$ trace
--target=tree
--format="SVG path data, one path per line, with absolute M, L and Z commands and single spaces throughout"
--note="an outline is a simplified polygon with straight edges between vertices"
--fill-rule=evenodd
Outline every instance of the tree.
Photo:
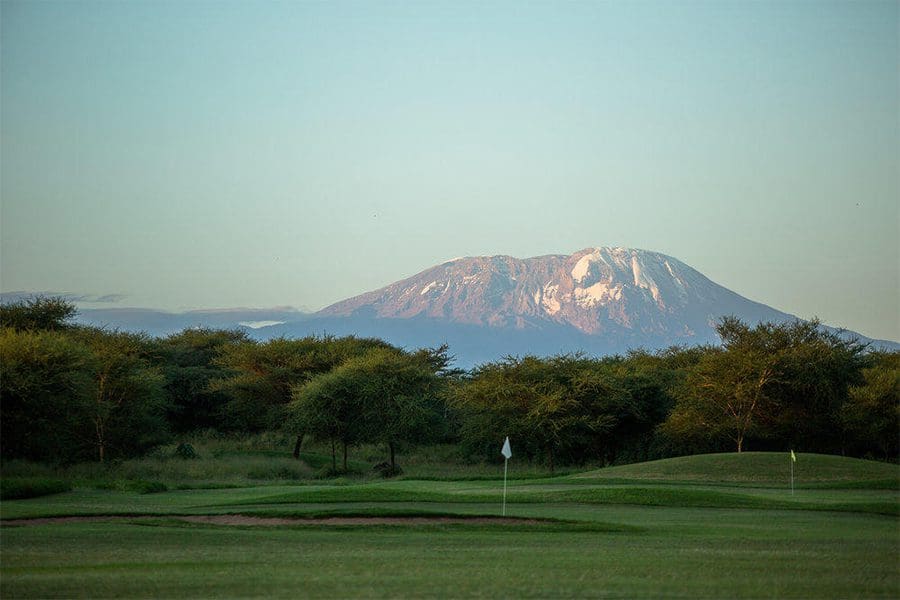
M 604 464 L 614 463 L 619 453 L 633 438 L 645 429 L 640 426 L 647 418 L 616 367 L 616 361 L 591 361 L 574 372 L 568 384 L 570 393 L 577 404 L 583 431 L 581 438 L 581 448 L 576 449 L 570 459 L 574 462 L 584 462 L 579 457 L 600 458 Z
M 166 409 L 162 374 L 148 361 L 153 347 L 145 335 L 109 331 L 93 328 L 79 328 L 74 337 L 91 351 L 90 375 L 92 379 L 91 394 L 84 404 L 84 411 L 90 426 L 81 431 L 83 437 L 94 446 L 98 460 L 103 463 L 111 454 L 122 456 L 135 455 L 167 439 L 167 425 L 164 418 Z
M 863 369 L 872 362 L 866 345 L 822 328 L 817 320 L 808 322 L 798 321 L 781 327 L 778 333 L 781 358 L 778 365 L 779 375 L 771 393 L 777 400 L 766 433 L 767 440 L 774 447 L 781 449 L 786 441 L 793 447 L 801 447 L 809 451 L 836 453 L 845 451 L 845 442 L 841 419 L 842 408 L 850 399 L 850 387 L 863 384 Z
M 848 447 L 860 455 L 876 455 L 886 460 L 900 460 L 900 352 L 875 352 L 870 355 L 870 366 L 863 371 L 863 380 L 860 385 L 850 388 L 848 402 L 843 405 L 841 413 L 841 421 L 848 438 Z
M 343 450 L 343 471 L 347 471 L 348 446 L 362 441 L 365 437 L 365 417 L 363 392 L 364 384 L 354 366 L 345 364 L 327 373 L 318 375 L 305 384 L 296 387 L 293 395 L 294 399 L 290 407 L 295 429 L 308 433 L 317 439 L 331 441 L 332 471 L 337 472 L 335 443 L 340 442 Z
M 712 445 L 723 439 L 730 439 L 737 451 L 741 453 L 748 438 L 783 450 L 786 446 L 828 450 L 840 445 L 839 411 L 848 396 L 849 386 L 859 380 L 862 367 L 866 364 L 865 345 L 842 337 L 821 327 L 817 321 L 796 321 L 782 324 L 764 323 L 751 327 L 733 317 L 725 317 L 716 328 L 722 340 L 721 348 L 708 348 L 697 362 L 686 369 L 686 376 L 679 388 L 676 406 L 661 431 L 671 439 L 695 446 L 703 440 Z
M 83 449 L 75 428 L 86 420 L 85 406 L 92 393 L 92 355 L 85 346 L 57 331 L 19 331 L 4 327 L 0 332 L 0 362 L 2 369 L 0 380 L 0 405 L 2 433 L 0 437 L 0 451 L 4 459 L 17 458 L 56 462 L 68 462 L 80 456 Z
M 456 388 L 453 401 L 462 414 L 461 436 L 463 447 L 468 453 L 496 459 L 498 444 L 506 435 L 519 440 L 518 446 L 526 457 L 543 456 L 552 471 L 559 459 L 579 462 L 602 443 L 598 440 L 611 431 L 617 421 L 607 410 L 612 404 L 602 405 L 612 387 L 596 372 L 597 362 L 577 355 L 542 359 L 528 356 L 523 358 L 508 357 L 500 362 L 485 364 L 475 370 L 469 379 Z
M 405 446 L 428 442 L 435 438 L 439 428 L 440 413 L 436 407 L 441 400 L 445 384 L 436 370 L 440 368 L 440 360 L 435 361 L 434 353 L 427 351 L 411 355 L 400 350 L 379 348 L 347 362 L 343 367 L 355 374 L 361 397 L 365 399 L 364 416 L 367 427 L 364 435 L 368 441 L 385 444 L 389 453 L 390 474 L 397 474 L 396 451 Z
M 230 371 L 228 376 L 211 382 L 210 390 L 224 392 L 230 398 L 223 408 L 223 425 L 228 428 L 243 431 L 258 431 L 281 428 L 287 424 L 296 434 L 293 455 L 298 459 L 304 434 L 303 429 L 296 429 L 303 422 L 293 417 L 288 407 L 293 397 L 293 390 L 318 375 L 327 372 L 351 358 L 360 355 L 373 348 L 392 348 L 389 344 L 378 339 L 358 338 L 351 336 L 340 338 L 311 336 L 300 339 L 279 338 L 263 343 L 249 341 L 224 346 L 215 364 Z
M 73 303 L 61 297 L 48 297 L 37 295 L 14 302 L 0 305 L 0 325 L 17 330 L 42 330 L 57 331 L 66 329 L 71 326 L 69 322 L 75 315 L 77 311 Z
M 780 359 L 780 348 L 774 342 L 779 326 L 765 323 L 753 328 L 732 317 L 724 317 L 715 328 L 722 340 L 722 348 L 711 348 L 689 369 L 680 397 L 663 430 L 672 437 L 695 438 L 701 432 L 713 440 L 727 438 L 731 440 L 737 452 L 742 452 L 747 435 L 755 432 L 762 414 L 770 412 L 772 398 L 769 392 L 777 376 L 777 364 Z
M 65 462 L 93 456 L 101 461 L 113 456 L 133 456 L 166 439 L 165 409 L 159 372 L 147 361 L 148 341 L 142 336 L 85 328 L 73 328 L 62 331 L 15 330 L 5 327 L 0 335 L 0 357 L 3 367 L 0 389 L 2 396 L 2 455 Z
M 234 330 L 186 329 L 159 341 L 155 353 L 154 362 L 161 370 L 165 378 L 165 391 L 168 397 L 169 410 L 167 418 L 175 431 L 183 432 L 204 428 L 221 428 L 223 408 L 230 398 L 225 392 L 210 387 L 211 382 L 228 377 L 232 373 L 216 362 L 225 347 L 249 342 L 245 332 Z

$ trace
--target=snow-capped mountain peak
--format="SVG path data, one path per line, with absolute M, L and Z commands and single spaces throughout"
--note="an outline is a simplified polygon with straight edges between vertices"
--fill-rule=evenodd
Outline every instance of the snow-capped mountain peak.
M 652 333 L 676 340 L 695 336 L 701 328 L 705 338 L 710 323 L 723 314 L 741 313 L 737 304 L 760 306 L 725 289 L 675 258 L 652 251 L 618 247 L 595 247 L 581 250 L 570 255 L 551 255 L 522 259 L 505 256 L 465 257 L 446 262 L 383 288 L 340 302 L 320 311 L 319 316 L 349 316 L 365 308 L 380 318 L 398 318 L 429 317 L 470 324 L 524 329 L 556 324 L 568 325 L 588 335 L 613 334 L 628 337 Z

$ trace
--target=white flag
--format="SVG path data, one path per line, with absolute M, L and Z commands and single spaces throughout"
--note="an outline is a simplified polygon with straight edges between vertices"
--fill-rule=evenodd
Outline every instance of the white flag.
M 508 437 L 506 437 L 505 441 L 502 448 L 501 453 L 507 460 L 511 458 L 512 454 Z

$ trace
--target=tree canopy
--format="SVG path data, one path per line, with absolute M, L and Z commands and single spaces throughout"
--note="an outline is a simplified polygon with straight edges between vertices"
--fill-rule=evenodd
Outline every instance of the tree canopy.
M 721 345 L 630 352 L 626 355 L 598 358 L 575 354 L 546 357 L 507 357 L 464 372 L 454 368 L 447 346 L 407 351 L 377 339 L 329 336 L 255 341 L 242 331 L 189 329 L 162 339 L 72 324 L 75 306 L 65 299 L 37 297 L 0 306 L 0 456 L 56 463 L 137 456 L 178 434 L 204 429 L 241 434 L 277 431 L 295 434 L 294 457 L 299 456 L 304 434 L 332 445 L 332 471 L 338 471 L 337 448 L 342 449 L 342 470 L 348 469 L 348 450 L 360 444 L 378 444 L 385 449 L 384 473 L 398 473 L 396 454 L 415 444 L 449 441 L 469 460 L 499 461 L 499 449 L 505 435 L 514 439 L 519 457 L 549 464 L 608 464 L 697 452 L 794 449 L 900 460 L 900 352 L 877 352 L 814 321 L 749 324 L 728 316 L 718 323 Z

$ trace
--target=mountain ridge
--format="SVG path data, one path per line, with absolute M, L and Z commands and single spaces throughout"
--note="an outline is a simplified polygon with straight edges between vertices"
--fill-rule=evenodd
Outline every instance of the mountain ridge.
M 381 288 L 333 304 L 317 312 L 316 317 L 345 317 L 366 306 L 371 307 L 378 318 L 409 318 L 420 315 L 471 324 L 522 329 L 544 321 L 570 325 L 589 335 L 613 334 L 620 335 L 654 333 L 673 338 L 689 338 L 702 332 L 723 314 L 766 313 L 778 321 L 796 317 L 745 298 L 717 284 L 676 258 L 649 250 L 615 247 L 594 247 L 580 250 L 570 255 L 553 254 L 523 259 L 502 255 L 453 259 Z
M 673 256 L 646 249 L 602 246 L 581 249 L 571 254 L 549 254 L 521 259 L 507 255 L 461 257 L 445 261 L 382 287 L 336 302 L 312 314 L 285 307 L 266 309 L 217 309 L 172 313 L 142 309 L 109 308 L 79 311 L 78 322 L 146 331 L 154 335 L 168 335 L 186 327 L 243 328 L 255 339 L 329 334 L 374 337 L 408 348 L 448 344 L 464 368 L 508 355 L 544 355 L 580 351 L 597 355 L 621 353 L 638 348 L 653 350 L 675 345 L 687 346 L 720 342 L 713 327 L 722 316 L 735 316 L 749 323 L 793 321 L 798 317 L 734 293 Z M 856 333 L 824 326 L 882 349 L 900 350 L 898 342 L 872 339 Z

